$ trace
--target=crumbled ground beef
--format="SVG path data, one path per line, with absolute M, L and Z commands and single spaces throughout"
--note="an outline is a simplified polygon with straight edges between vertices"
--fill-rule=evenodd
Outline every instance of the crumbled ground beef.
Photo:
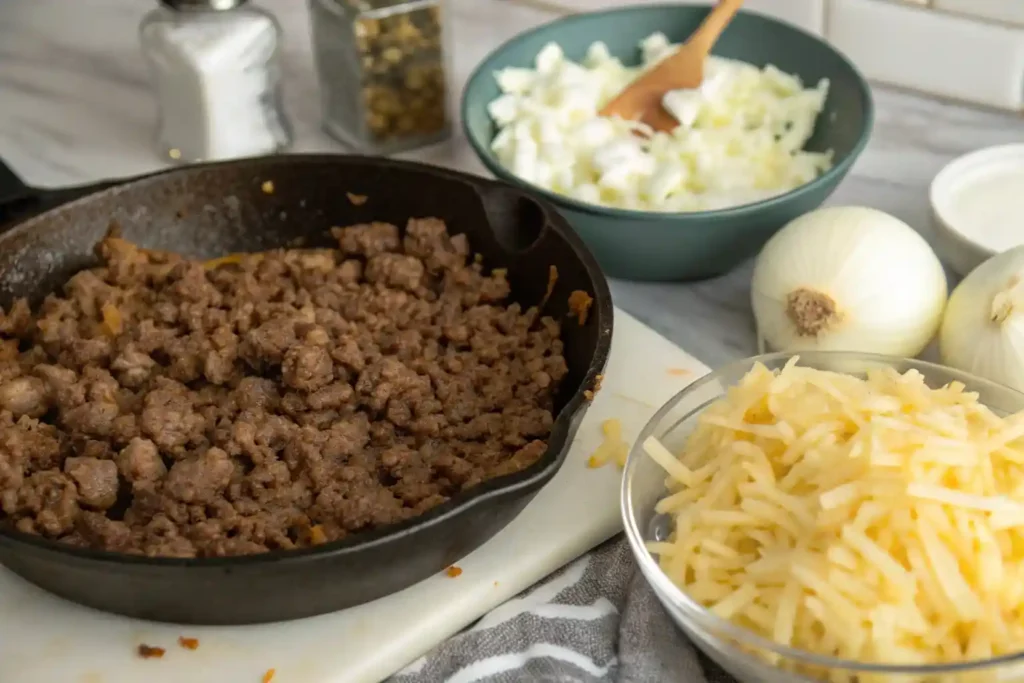
M 156 556 L 194 557 L 246 554 L 326 542 L 416 516 L 487 479 L 521 470 L 543 455 L 552 424 L 552 399 L 567 370 L 557 321 L 507 302 L 510 288 L 503 270 L 487 273 L 471 258 L 465 236 L 450 236 L 439 219 L 410 220 L 404 235 L 392 224 L 374 223 L 333 230 L 339 249 L 296 249 L 227 257 L 205 263 L 143 249 L 113 236 L 98 247 L 103 266 L 79 273 L 33 312 L 23 300 L 0 312 L 0 523 L 75 545 Z

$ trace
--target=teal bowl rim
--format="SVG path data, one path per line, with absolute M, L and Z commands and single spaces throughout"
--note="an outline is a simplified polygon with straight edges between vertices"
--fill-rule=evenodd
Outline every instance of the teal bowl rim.
M 496 55 L 530 38 L 538 31 L 573 22 L 583 17 L 623 15 L 640 10 L 657 9 L 676 10 L 684 8 L 710 8 L 710 5 L 684 5 L 664 3 L 651 3 L 599 11 L 570 14 L 517 34 L 487 54 L 471 73 L 464 86 L 460 100 L 461 127 L 476 155 L 492 174 L 503 181 L 520 185 L 554 203 L 567 206 L 578 212 L 608 217 L 657 222 L 669 219 L 693 218 L 698 219 L 727 218 L 745 215 L 787 203 L 832 184 L 838 183 L 863 151 L 870 139 L 874 122 L 874 103 L 868 82 L 846 55 L 819 37 L 793 24 L 759 13 L 741 10 L 742 14 L 803 34 L 832 51 L 854 74 L 865 105 L 863 122 L 857 142 L 845 156 L 828 170 L 814 179 L 785 193 L 758 201 L 720 209 L 684 212 L 663 212 L 616 208 L 583 202 L 551 191 L 517 177 L 498 162 L 489 147 L 472 134 L 467 124 L 469 105 L 467 94 L 480 79 L 493 78 L 493 73 L 484 72 L 485 66 Z

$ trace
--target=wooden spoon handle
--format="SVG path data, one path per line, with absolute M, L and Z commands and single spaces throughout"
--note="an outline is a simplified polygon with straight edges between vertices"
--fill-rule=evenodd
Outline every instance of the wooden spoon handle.
M 679 122 L 665 109 L 660 101 L 658 101 L 644 112 L 641 117 L 641 121 L 646 124 L 655 132 L 670 132 L 679 126 Z
M 715 43 L 742 5 L 743 0 L 719 0 L 715 7 L 713 7 L 699 27 L 694 32 L 687 41 L 687 45 L 705 54 L 709 54 Z

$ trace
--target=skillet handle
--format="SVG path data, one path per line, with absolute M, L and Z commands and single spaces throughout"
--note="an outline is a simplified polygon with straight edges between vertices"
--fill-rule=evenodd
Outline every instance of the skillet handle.
M 509 256 L 516 257 L 530 251 L 541 242 L 544 236 L 547 219 L 544 208 L 529 194 L 517 188 L 496 183 L 478 184 L 477 191 L 481 198 L 484 210 L 495 238 Z
M 28 185 L 11 169 L 0 160 L 0 233 L 22 221 L 83 196 L 117 185 L 122 181 L 103 181 L 66 188 L 52 189 L 35 188 Z

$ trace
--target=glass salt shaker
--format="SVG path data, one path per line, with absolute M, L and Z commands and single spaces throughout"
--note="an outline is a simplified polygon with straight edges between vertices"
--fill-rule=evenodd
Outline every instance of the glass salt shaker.
M 434 143 L 447 138 L 451 132 L 448 92 L 450 81 L 448 34 L 443 25 L 447 9 L 443 0 L 309 0 L 313 49 L 320 85 L 324 128 L 331 136 L 363 153 L 390 154 Z
M 280 151 L 291 143 L 292 131 L 281 104 L 279 52 L 282 31 L 272 14 L 248 4 L 248 0 L 160 0 L 159 6 L 146 15 L 140 27 L 140 38 L 143 51 L 150 65 L 159 107 L 157 141 L 159 152 L 164 158 L 179 162 L 198 162 L 260 155 Z

